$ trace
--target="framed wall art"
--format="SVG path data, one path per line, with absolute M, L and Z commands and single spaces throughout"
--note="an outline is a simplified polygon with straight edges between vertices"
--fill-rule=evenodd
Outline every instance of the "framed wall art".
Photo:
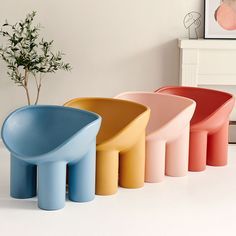
M 236 0 L 205 0 L 205 10 L 204 17 L 205 21 L 204 30 L 204 38 L 209 39 L 236 39 Z

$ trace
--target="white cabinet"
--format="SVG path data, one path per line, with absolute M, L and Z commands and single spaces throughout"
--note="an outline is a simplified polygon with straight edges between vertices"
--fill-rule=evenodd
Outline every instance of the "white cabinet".
M 180 85 L 185 86 L 195 86 L 213 88 L 230 92 L 236 95 L 236 40 L 212 40 L 200 39 L 196 40 L 182 39 L 178 39 L 178 45 L 180 49 Z M 236 120 L 236 107 L 231 115 L 230 138 L 230 142 L 236 142 L 236 122 L 232 122 Z

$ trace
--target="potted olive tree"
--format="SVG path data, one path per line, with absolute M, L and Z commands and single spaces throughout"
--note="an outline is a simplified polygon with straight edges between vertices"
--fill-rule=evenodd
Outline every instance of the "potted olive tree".
M 8 71 L 7 73 L 10 79 L 25 90 L 28 105 L 35 104 L 35 105 L 39 102 L 39 97 L 42 84 L 43 76 L 48 73 L 54 73 L 61 69 L 67 71 L 71 70 L 71 67 L 69 63 L 64 63 L 62 60 L 63 54 L 59 51 L 55 53 L 52 50 L 53 41 L 45 41 L 43 38 L 39 39 L 39 34 L 41 27 L 40 25 L 33 25 L 33 21 L 37 12 L 33 12 L 28 14 L 25 19 L 17 23 L 13 24 L 8 23 L 8 21 L 5 22 L 0 30 L 0 35 L 4 41 L 5 45 L 0 46 L 0 57 L 5 61 L 7 65 Z M 33 103 L 29 90 L 29 80 L 35 80 L 36 90 L 36 97 Z

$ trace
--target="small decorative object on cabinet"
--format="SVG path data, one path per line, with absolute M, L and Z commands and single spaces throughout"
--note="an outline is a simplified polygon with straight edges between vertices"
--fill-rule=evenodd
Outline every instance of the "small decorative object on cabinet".
M 209 89 L 192 87 L 164 87 L 157 90 L 158 93 L 171 94 L 187 97 L 196 101 L 196 110 L 191 121 L 190 132 L 189 162 L 189 171 L 202 171 L 206 169 L 206 164 L 214 166 L 223 166 L 227 164 L 228 150 L 228 138 L 229 116 L 235 103 L 233 95 L 223 92 Z
M 193 115 L 195 108 L 195 102 L 189 99 L 177 96 L 144 92 L 128 92 L 118 95 L 116 98 L 128 100 L 140 103 L 151 108 L 151 116 L 147 127 L 146 136 L 146 159 L 145 182 L 158 182 L 162 181 L 165 175 L 178 177 L 187 175 L 188 171 L 189 143 L 190 121 Z
M 200 28 L 201 24 L 201 14 L 193 11 L 193 12 L 188 13 L 184 18 L 184 19 L 183 23 L 185 27 L 188 31 L 188 38 L 191 39 L 197 39 L 199 38 L 198 33 L 198 29 Z
M 236 39 L 236 1 L 234 0 L 205 0 L 205 17 L 204 36 L 205 38 L 224 39 Z
M 2 128 L 2 139 L 7 148 L 11 153 L 11 167 L 10 192 L 12 197 L 22 199 L 36 196 L 37 176 L 37 167 L 38 169 L 38 207 L 45 210 L 55 210 L 63 208 L 65 204 L 66 191 L 66 169 L 68 165 L 68 187 L 69 185 L 68 193 L 70 201 L 83 202 L 92 200 L 95 195 L 95 167 L 96 159 L 95 155 L 96 147 L 96 136 L 100 128 L 101 118 L 96 114 L 89 112 L 71 108 L 58 106 L 28 106 L 19 109 L 8 116 L 5 121 Z
M 41 28 L 39 25 L 35 26 L 34 27 L 33 22 L 36 12 L 31 12 L 33 13 L 27 15 L 25 19 L 15 24 L 11 24 L 6 21 L 2 26 L 2 29 L 0 29 L 0 34 L 6 41 L 6 46 L 0 46 L 0 57 L 6 62 L 8 70 L 8 75 L 11 80 L 17 85 L 22 87 L 25 91 L 28 105 L 32 105 L 32 97 L 30 96 L 29 85 L 29 80 L 35 80 L 36 90 L 36 95 L 35 100 L 33 104 L 35 105 L 39 102 L 39 97 L 42 85 L 43 76 L 48 73 L 54 73 L 60 69 L 68 71 L 72 68 L 69 64 L 62 61 L 63 53 L 59 52 L 55 53 L 52 52 L 53 41 L 45 41 L 43 38 L 39 40 L 39 32 Z
M 97 152 L 96 175 L 96 194 L 101 195 L 110 195 L 116 193 L 118 189 L 118 183 L 121 187 L 130 188 L 141 188 L 144 184 L 145 158 L 145 131 L 150 115 L 150 109 L 145 106 L 133 102 L 115 99 L 103 98 L 78 98 L 65 103 L 66 106 L 83 109 L 98 113 L 102 118 L 102 124 L 97 139 Z
M 180 49 L 180 72 L 179 85 L 183 86 L 187 86 L 202 87 L 211 88 L 224 91 L 231 93 L 236 94 L 236 41 L 232 40 L 207 40 L 201 39 L 197 40 L 179 39 L 178 41 L 178 45 Z M 236 143 L 236 126 L 234 121 L 236 121 L 236 110 L 235 107 L 232 113 L 231 112 L 230 121 L 231 121 L 229 129 L 229 141 L 232 143 Z

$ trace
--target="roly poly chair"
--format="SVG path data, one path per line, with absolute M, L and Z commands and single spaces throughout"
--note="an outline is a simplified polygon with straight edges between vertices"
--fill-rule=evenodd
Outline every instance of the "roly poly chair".
M 144 186 L 145 156 L 145 131 L 150 115 L 150 109 L 140 104 L 132 102 L 109 98 L 76 98 L 66 103 L 65 106 L 79 108 L 98 113 L 102 118 L 101 128 L 98 134 L 97 139 L 96 180 L 96 194 L 101 195 L 110 195 L 116 193 L 118 189 L 118 183 L 121 187 L 130 188 L 138 188 Z
M 151 111 L 150 120 L 147 127 L 146 138 L 146 157 L 145 180 L 147 182 L 158 182 L 162 181 L 165 175 L 177 177 L 185 176 L 188 172 L 188 154 L 190 121 L 193 115 L 195 108 L 195 102 L 189 99 L 177 96 L 158 94 L 151 92 L 127 92 L 116 96 L 116 98 L 134 101 L 150 107 Z
M 4 122 L 2 129 L 2 138 L 4 143 L 11 154 L 10 193 L 12 197 L 22 199 L 36 196 L 37 177 L 37 168 L 38 170 L 38 204 L 39 208 L 47 210 L 56 210 L 64 207 L 66 194 L 66 170 L 68 165 L 68 172 L 69 180 L 68 193 L 70 201 L 83 202 L 92 200 L 95 195 L 95 164 L 96 136 L 100 127 L 101 119 L 99 115 L 82 110 L 59 106 L 39 105 L 41 106 L 29 106 L 18 109 L 9 115 Z
M 228 148 L 228 136 L 229 116 L 233 108 L 235 101 L 233 95 L 225 92 L 210 89 L 194 87 L 164 87 L 157 90 L 156 93 L 173 94 L 189 98 L 190 98 L 196 101 L 196 110 L 191 121 L 190 135 L 189 168 L 190 171 L 201 171 L 205 170 L 207 164 L 213 166 L 223 166 L 227 164 Z

